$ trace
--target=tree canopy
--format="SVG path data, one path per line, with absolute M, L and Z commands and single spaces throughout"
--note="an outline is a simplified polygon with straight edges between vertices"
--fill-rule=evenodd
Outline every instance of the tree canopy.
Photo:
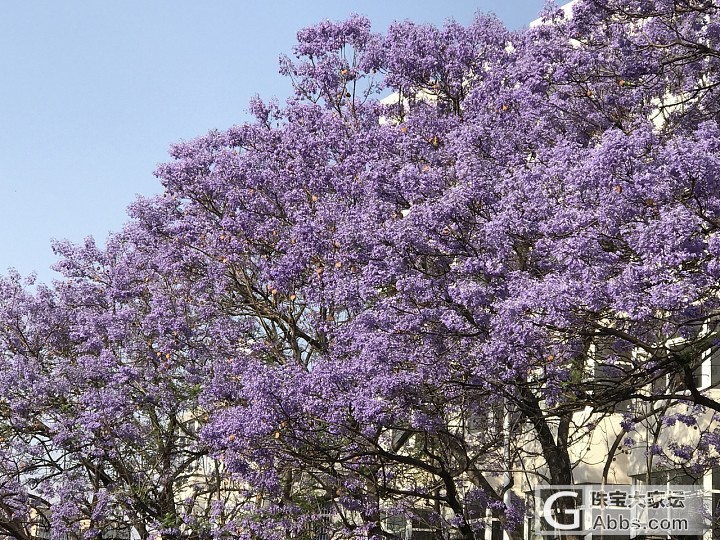
M 531 483 L 571 484 L 578 462 L 571 449 L 605 417 L 618 427 L 604 474 L 617 451 L 632 449 L 635 425 L 657 414 L 661 426 L 675 422 L 701 428 L 693 443 L 674 441 L 651 452 L 659 466 L 700 472 L 716 465 L 720 433 L 712 421 L 701 426 L 698 417 L 720 411 L 720 404 L 695 376 L 703 361 L 717 352 L 720 299 L 720 20 L 713 0 L 579 0 L 568 18 L 561 9 L 547 8 L 541 24 L 513 33 L 492 16 L 480 15 L 467 27 L 450 21 L 442 28 L 402 21 L 378 35 L 360 15 L 338 23 L 327 21 L 299 32 L 293 58 L 281 58 L 281 69 L 296 92 L 284 105 L 255 99 L 249 106 L 256 120 L 172 146 L 172 160 L 155 171 L 165 192 L 132 205 L 128 224 L 105 245 L 57 243 L 63 280 L 32 289 L 14 274 L 1 281 L 0 530 L 26 540 L 38 505 L 46 505 L 54 533 L 96 538 L 113 525 L 133 526 L 141 536 L 271 538 L 299 536 L 398 538 L 397 517 L 462 538 L 478 538 L 492 515 L 516 536 L 527 512 L 517 474 Z M 578 425 L 579 412 L 594 420 Z M 627 409 L 628 399 L 644 405 Z

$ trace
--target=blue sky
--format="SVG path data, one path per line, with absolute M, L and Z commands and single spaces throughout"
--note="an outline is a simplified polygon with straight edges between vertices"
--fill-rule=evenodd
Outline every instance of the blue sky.
M 127 0 L 122 2 L 35 0 L 28 2 L 5 2 L 0 5 L 0 236 L 0 273 L 12 267 L 25 274 L 36 270 L 41 281 L 48 281 L 57 275 L 49 269 L 55 260 L 50 245 L 51 238 L 79 241 L 90 234 L 100 241 L 126 221 L 125 208 L 139 195 L 160 193 L 160 184 L 152 174 L 157 164 L 166 160 L 169 144 L 204 134 L 211 129 L 223 129 L 246 120 L 248 100 L 254 95 L 283 98 L 290 92 L 289 82 L 276 73 L 278 55 L 291 52 L 297 30 L 324 19 L 341 20 L 354 12 L 369 16 L 376 31 L 383 31 L 394 19 L 441 24 L 449 17 L 467 25 L 477 11 L 496 13 L 510 29 L 525 26 L 541 10 L 545 0 L 432 1 L 404 0 L 362 2 L 313 0 L 306 2 L 274 1 L 247 2 L 224 0 L 190 1 L 180 0 Z

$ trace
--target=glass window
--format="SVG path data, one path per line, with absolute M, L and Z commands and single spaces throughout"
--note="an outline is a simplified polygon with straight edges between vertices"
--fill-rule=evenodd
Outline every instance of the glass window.
M 713 386 L 720 386 L 720 345 L 711 352 L 710 359 L 710 384 Z

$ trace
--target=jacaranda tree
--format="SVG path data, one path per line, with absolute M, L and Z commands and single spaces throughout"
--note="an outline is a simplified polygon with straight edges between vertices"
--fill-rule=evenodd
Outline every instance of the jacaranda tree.
M 178 280 L 177 266 L 193 264 L 191 253 L 172 261 L 158 257 L 155 240 L 130 227 L 110 240 L 101 252 L 90 239 L 82 247 L 60 242 L 55 248 L 62 258 L 57 267 L 65 277 L 52 289 L 41 285 L 33 292 L 26 291 L 18 275 L 2 280 L 2 356 L 0 433 L 3 439 L 0 529 L 12 537 L 30 540 L 49 527 L 53 534 L 88 538 L 127 533 L 132 526 L 143 540 L 160 533 L 165 537 L 206 538 L 232 514 L 234 506 L 224 504 L 229 497 L 239 500 L 224 474 L 224 464 L 211 457 L 208 448 L 198 438 L 199 427 L 205 424 L 207 412 L 197 403 L 215 359 L 234 356 L 240 335 L 232 323 L 215 318 L 216 310 L 197 305 L 193 300 L 196 289 L 205 287 L 201 281 Z M 221 336 L 214 333 L 218 324 L 224 328 Z
M 54 523 L 79 536 L 97 535 L 114 520 L 165 536 L 294 537 L 399 537 L 408 518 L 418 528 L 469 539 L 479 537 L 493 515 L 516 538 L 526 509 L 516 482 L 570 484 L 578 462 L 570 449 L 596 425 L 574 421 L 580 411 L 615 421 L 620 433 L 606 459 L 632 447 L 636 425 L 652 417 L 696 427 L 702 411 L 720 412 L 712 393 L 700 390 L 695 376 L 702 361 L 718 349 L 720 254 L 720 24 L 717 5 L 712 0 L 580 0 L 570 16 L 548 8 L 540 26 L 511 33 L 494 17 L 478 16 L 470 26 L 394 23 L 384 35 L 371 32 L 369 20 L 356 16 L 340 23 L 325 22 L 300 32 L 294 58 L 280 61 L 295 90 L 285 105 L 256 99 L 250 104 L 255 121 L 176 145 L 171 160 L 156 171 L 165 193 L 133 204 L 129 225 L 103 248 L 60 245 L 64 279 L 30 294 L 15 276 L 3 282 L 3 458 L 0 526 L 13 536 L 37 496 L 51 506 Z M 720 434 L 713 423 L 702 427 L 691 450 L 680 440 L 652 453 L 659 462 L 700 472 L 716 465 Z M 210 464 L 213 474 L 196 474 L 190 465 Z M 692 414 L 678 414 L 675 403 L 694 408 Z M 627 410 L 628 399 L 645 404 Z

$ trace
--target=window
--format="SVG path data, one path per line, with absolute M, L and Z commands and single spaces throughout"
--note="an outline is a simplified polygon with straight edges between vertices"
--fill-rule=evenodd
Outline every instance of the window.
M 634 483 L 640 486 L 649 484 L 654 485 L 676 486 L 681 485 L 702 485 L 702 475 L 698 476 L 692 476 L 680 468 L 672 470 L 657 470 L 651 471 L 648 483 L 648 475 L 644 474 L 633 476 Z
M 716 346 L 713 350 L 708 351 L 706 359 L 704 363 L 704 371 L 709 374 L 709 386 L 714 387 L 720 387 L 720 346 Z
M 713 350 L 709 350 L 704 353 L 699 364 L 693 370 L 693 383 L 699 389 L 716 388 L 720 388 L 720 347 L 717 347 Z M 688 386 L 685 382 L 684 374 L 678 373 L 674 373 L 661 377 L 653 381 L 652 388 L 654 394 L 662 394 L 688 390 Z
M 32 533 L 34 539 L 43 540 L 50 540 L 51 536 L 51 531 L 50 524 L 48 520 L 43 514 L 38 512 L 38 514 L 33 518 L 32 523 Z
M 384 527 L 386 531 L 391 533 L 399 537 L 400 539 L 405 540 L 408 538 L 407 521 L 404 515 L 395 515 L 387 517 L 384 521 Z
M 419 509 L 414 509 L 412 513 L 416 514 L 410 519 L 410 533 L 409 537 L 413 540 L 436 540 L 444 537 L 439 518 L 435 512 L 431 510 Z
M 598 394 L 607 394 L 609 402 L 615 402 L 614 407 L 616 412 L 622 413 L 628 410 L 632 403 L 630 399 L 623 399 L 623 387 L 621 383 L 629 378 L 635 369 L 631 347 L 626 343 L 611 336 L 602 336 L 594 340 L 588 352 L 588 368 L 590 377 L 594 387 L 594 392 Z
M 308 525 L 311 539 L 316 540 L 329 540 L 330 536 L 331 527 L 334 511 L 333 505 L 328 503 L 324 504 L 318 503 L 318 518 Z
M 689 387 L 686 383 L 684 373 L 674 373 L 664 380 L 667 381 L 667 392 L 688 391 Z M 693 383 L 695 387 L 699 389 L 705 387 L 702 366 L 698 366 L 693 371 Z
M 681 469 L 659 471 L 658 470 L 652 471 L 649 475 L 645 474 L 633 476 L 633 484 L 639 486 L 651 485 L 656 486 L 664 486 L 668 487 L 675 486 L 698 486 L 701 490 L 705 482 L 701 472 L 698 476 L 694 476 Z M 672 538 L 681 538 L 684 540 L 702 540 L 704 536 L 698 535 L 685 535 L 681 536 L 675 536 Z M 670 514 L 667 517 L 678 517 Z
M 503 427 L 505 420 L 506 411 L 503 402 L 499 400 L 491 403 L 485 402 L 479 407 L 466 408 L 463 412 L 464 423 L 464 432 L 468 435 L 472 436 L 481 434 L 485 437 L 492 434 L 501 437 L 503 434 Z

